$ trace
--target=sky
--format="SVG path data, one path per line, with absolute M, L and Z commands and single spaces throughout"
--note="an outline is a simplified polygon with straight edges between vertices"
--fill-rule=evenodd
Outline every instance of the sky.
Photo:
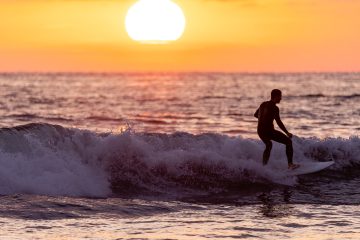
M 0 72 L 117 72 L 160 71 L 255 72 L 289 72 L 360 71 L 360 0 L 174 0 L 182 9 L 186 18 L 186 27 L 183 35 L 179 40 L 165 44 L 145 44 L 134 41 L 127 34 L 124 21 L 128 10 L 137 0 L 80 0 L 76 1 L 66 0 L 0 0 Z

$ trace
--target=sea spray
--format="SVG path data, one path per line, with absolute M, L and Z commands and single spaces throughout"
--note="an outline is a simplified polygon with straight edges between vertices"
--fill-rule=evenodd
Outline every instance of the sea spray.
M 12 128 L 0 129 L 0 194 L 34 194 L 76 196 L 105 197 L 114 194 L 142 193 L 157 194 L 208 193 L 242 189 L 250 186 L 282 184 L 291 186 L 296 184 L 296 179 L 286 178 L 281 171 L 275 171 L 272 166 L 286 166 L 285 147 L 275 142 L 268 167 L 262 166 L 261 161 L 264 144 L 259 140 L 209 133 L 196 135 L 185 133 L 162 134 L 158 133 L 137 133 L 130 131 L 118 133 L 100 133 L 48 124 L 31 124 Z M 335 160 L 336 164 L 328 169 L 340 177 L 348 175 L 348 169 L 359 169 L 360 140 L 357 136 L 346 139 L 335 138 L 323 139 L 294 137 L 294 162 Z

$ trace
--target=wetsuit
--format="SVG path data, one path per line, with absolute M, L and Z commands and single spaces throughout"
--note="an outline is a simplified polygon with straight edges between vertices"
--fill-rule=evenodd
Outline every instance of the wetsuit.
M 274 129 L 273 121 L 275 120 L 280 128 L 285 132 L 288 133 L 285 127 L 280 118 L 279 109 L 274 102 L 270 101 L 266 101 L 268 102 L 263 102 L 257 110 L 254 115 L 258 120 L 258 124 L 257 131 L 260 138 L 264 142 L 266 146 L 263 157 L 263 164 L 266 165 L 269 159 L 272 146 L 271 140 L 281 143 L 286 145 L 286 153 L 288 161 L 288 164 L 292 164 L 293 152 L 292 142 L 290 138 L 281 132 Z

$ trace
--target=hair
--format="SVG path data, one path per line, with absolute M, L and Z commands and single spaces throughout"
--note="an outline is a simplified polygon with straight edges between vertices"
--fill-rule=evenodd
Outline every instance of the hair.
M 281 96 L 282 93 L 281 90 L 277 89 L 273 89 L 271 92 L 271 98 L 273 99 L 275 97 Z

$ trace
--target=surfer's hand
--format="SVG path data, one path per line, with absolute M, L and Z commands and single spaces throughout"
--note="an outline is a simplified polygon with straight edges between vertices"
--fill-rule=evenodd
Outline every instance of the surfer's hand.
M 292 138 L 293 134 L 289 132 L 287 132 L 287 136 L 290 138 Z

